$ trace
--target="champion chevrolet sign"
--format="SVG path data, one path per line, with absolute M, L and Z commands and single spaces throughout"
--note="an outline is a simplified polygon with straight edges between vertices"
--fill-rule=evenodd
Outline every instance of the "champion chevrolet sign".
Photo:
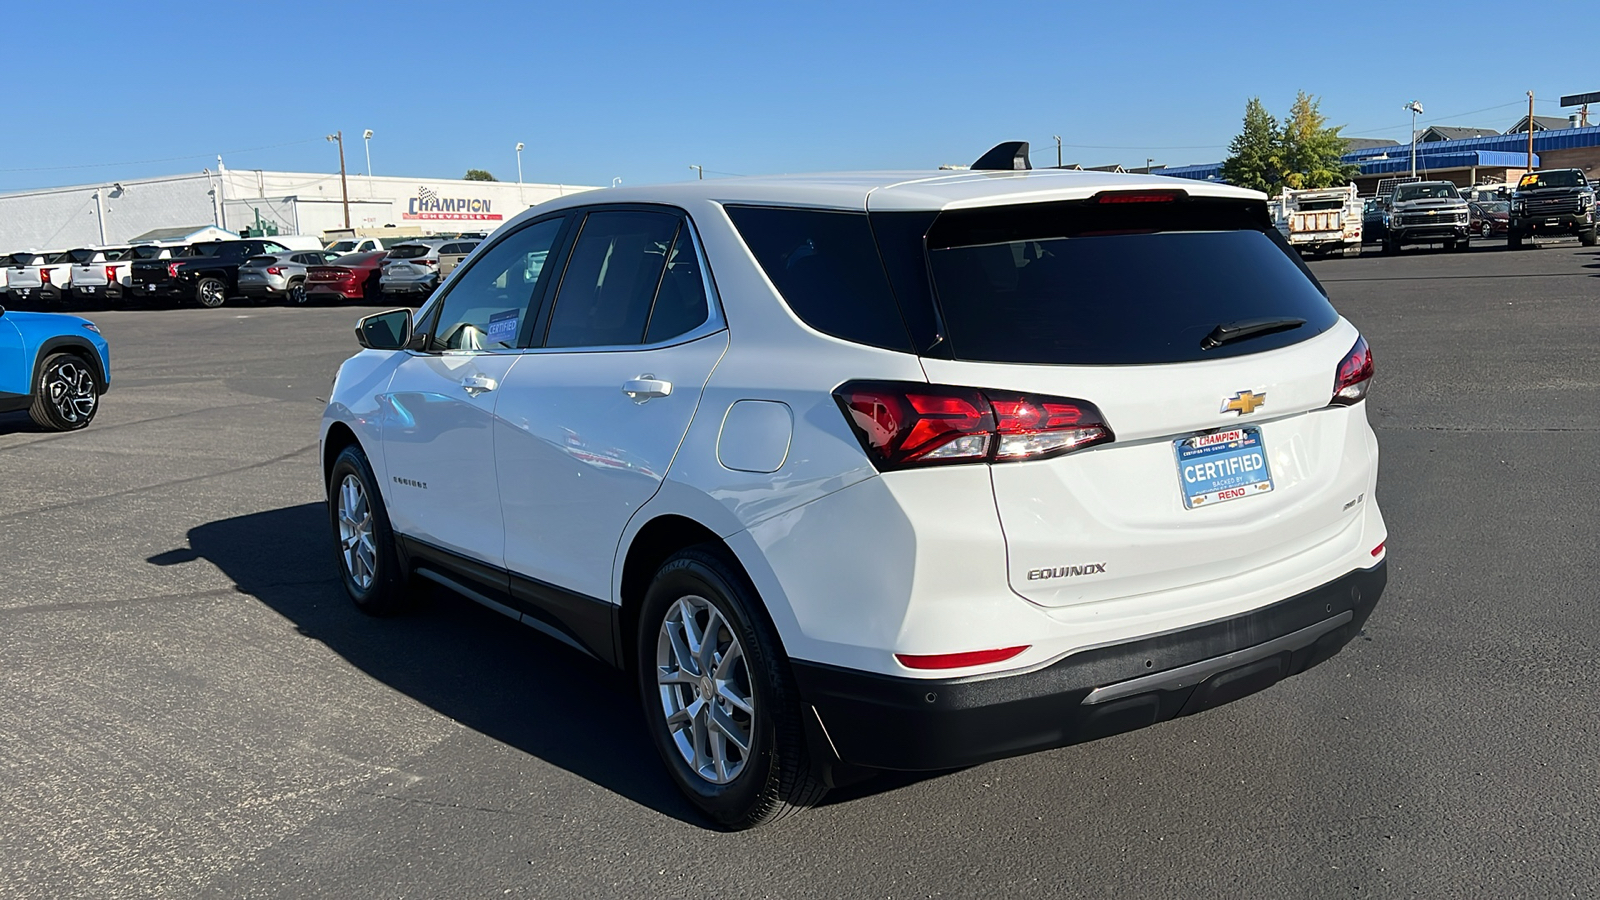
M 502 214 L 491 212 L 492 203 L 489 199 L 458 197 L 442 197 L 428 187 L 419 187 L 417 196 L 409 199 L 407 211 L 401 215 L 404 220 L 458 221 L 462 220 L 483 221 L 499 221 L 503 219 Z

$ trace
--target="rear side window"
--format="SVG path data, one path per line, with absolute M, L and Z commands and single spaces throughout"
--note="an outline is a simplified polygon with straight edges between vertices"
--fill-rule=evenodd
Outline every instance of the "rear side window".
M 679 227 L 679 217 L 669 213 L 618 210 L 590 213 L 586 218 L 566 268 L 552 312 L 545 347 L 591 347 L 635 345 L 643 341 L 652 305 Z
M 910 341 L 878 253 L 867 214 L 861 213 L 766 207 L 726 206 L 726 211 L 748 247 L 793 313 L 812 329 L 849 341 L 897 351 L 910 351 Z
M 930 268 L 952 355 L 961 360 L 1058 365 L 1131 365 L 1188 362 L 1237 356 L 1288 346 L 1320 333 L 1337 322 L 1337 313 L 1300 264 L 1264 229 L 1234 227 L 1239 210 L 1221 209 L 1209 216 L 1195 204 L 1147 204 L 1144 210 L 1119 209 L 1102 214 L 1082 204 L 1053 204 L 978 211 L 936 223 L 929 235 Z M 1253 319 L 1304 320 L 1302 325 L 1205 349 L 1201 343 L 1216 327 Z

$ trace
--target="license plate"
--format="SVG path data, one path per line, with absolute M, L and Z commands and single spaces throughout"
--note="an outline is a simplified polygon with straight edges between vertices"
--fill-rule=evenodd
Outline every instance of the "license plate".
M 1260 429 L 1255 426 L 1191 436 L 1174 442 L 1179 478 L 1186 507 L 1191 509 L 1270 492 L 1273 486 Z
M 91 286 L 82 287 L 85 292 L 92 293 L 98 289 L 97 286 Z
M 1548 219 L 1544 224 L 1551 225 L 1555 225 L 1559 224 L 1559 219 Z

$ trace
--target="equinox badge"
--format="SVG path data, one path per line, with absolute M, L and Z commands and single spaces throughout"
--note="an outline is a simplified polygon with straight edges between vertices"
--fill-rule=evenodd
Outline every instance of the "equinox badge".
M 1248 390 L 1238 392 L 1230 398 L 1225 398 L 1219 411 L 1223 413 L 1232 411 L 1237 413 L 1241 416 L 1251 414 L 1258 408 L 1265 405 L 1266 397 L 1265 391 L 1258 394 Z

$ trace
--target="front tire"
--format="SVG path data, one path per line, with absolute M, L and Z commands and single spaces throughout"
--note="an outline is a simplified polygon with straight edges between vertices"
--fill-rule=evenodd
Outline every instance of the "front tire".
M 636 638 L 636 666 L 648 730 L 673 780 L 693 804 L 721 826 L 736 831 L 772 822 L 819 802 L 827 789 L 813 768 L 803 726 L 802 705 L 778 637 L 747 577 L 718 549 L 701 546 L 678 552 L 659 569 L 643 601 Z
M 1591 228 L 1579 231 L 1579 238 L 1581 246 L 1595 246 L 1597 242 L 1597 232 L 1595 228 Z
M 34 385 L 34 394 L 29 417 L 42 427 L 57 431 L 68 431 L 84 428 L 92 421 L 98 410 L 99 391 L 94 371 L 81 356 L 70 353 L 58 353 L 47 357 L 40 369 L 39 381 Z
M 197 302 L 204 308 L 219 308 L 226 302 L 226 286 L 222 280 L 214 277 L 204 277 L 197 283 L 195 296 Z
M 330 471 L 328 482 L 328 504 L 336 560 L 346 592 L 359 610 L 370 615 L 383 616 L 403 611 L 409 606 L 407 590 L 408 578 L 402 568 L 384 502 L 367 459 L 358 445 L 350 445 L 341 452 Z

